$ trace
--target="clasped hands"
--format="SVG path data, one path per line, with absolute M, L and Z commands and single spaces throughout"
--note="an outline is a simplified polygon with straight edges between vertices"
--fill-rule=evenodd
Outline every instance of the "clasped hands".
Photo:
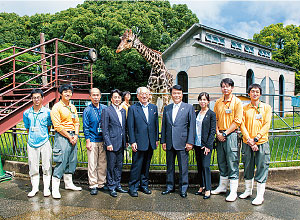
M 68 138 L 70 143 L 74 146 L 76 145 L 78 139 L 78 135 L 71 136 L 71 134 Z
M 248 138 L 247 140 L 247 144 L 250 146 L 253 151 L 258 151 L 259 150 L 258 146 L 257 146 L 255 141 L 253 140 L 255 139 Z

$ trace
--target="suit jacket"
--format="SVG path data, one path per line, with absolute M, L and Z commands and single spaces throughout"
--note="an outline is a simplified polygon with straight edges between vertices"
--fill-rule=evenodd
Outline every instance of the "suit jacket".
M 173 146 L 175 150 L 185 150 L 185 143 L 194 144 L 195 138 L 195 122 L 196 124 L 195 115 L 195 111 L 192 105 L 182 102 L 179 109 L 174 122 L 174 124 L 172 120 L 173 104 L 168 105 L 164 109 L 162 122 L 162 126 L 161 143 L 166 143 L 168 151 Z
M 209 109 L 206 113 L 203 120 L 202 124 L 201 137 L 201 147 L 204 146 L 210 149 L 211 151 L 213 148 L 213 143 L 215 138 L 216 130 L 216 113 Z M 197 111 L 196 114 L 196 119 L 198 115 L 200 111 Z
M 130 144 L 137 143 L 137 147 L 139 151 L 144 151 L 148 150 L 149 143 L 152 149 L 156 149 L 156 143 L 159 139 L 158 113 L 157 106 L 149 103 L 148 108 L 148 123 L 145 115 L 141 105 L 139 102 L 128 108 L 127 122 L 129 141 Z
M 112 105 L 102 110 L 101 125 L 103 136 L 105 146 L 113 145 L 113 151 L 117 151 L 121 148 L 125 146 L 126 142 L 126 129 L 125 131 L 126 125 L 126 112 L 123 108 L 121 109 L 122 119 L 122 125 L 121 125 L 116 111 Z

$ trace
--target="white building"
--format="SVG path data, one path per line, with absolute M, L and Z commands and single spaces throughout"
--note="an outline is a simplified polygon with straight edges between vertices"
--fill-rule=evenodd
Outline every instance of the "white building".
M 213 93 L 220 93 L 220 81 L 224 78 L 228 77 L 233 79 L 235 83 L 234 93 L 245 93 L 248 86 L 253 83 L 261 84 L 263 90 L 263 94 L 278 95 L 294 95 L 295 81 L 295 69 L 291 67 L 272 60 L 272 48 L 252 42 L 248 40 L 199 24 L 195 24 L 190 28 L 163 53 L 163 58 L 167 67 L 174 77 L 174 82 L 183 86 L 185 92 L 198 93 L 187 97 L 189 103 L 194 104 L 198 103 L 197 98 L 198 94 L 203 91 L 209 92 L 214 100 L 221 95 L 213 95 Z M 269 103 L 275 111 L 288 110 L 292 110 L 290 98 L 283 99 L 278 96 L 262 96 L 262 101 Z

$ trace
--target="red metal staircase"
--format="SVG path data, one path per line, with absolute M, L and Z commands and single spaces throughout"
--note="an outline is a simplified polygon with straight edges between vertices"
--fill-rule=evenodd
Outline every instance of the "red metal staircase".
M 94 49 L 72 43 L 56 38 L 28 49 L 14 46 L 4 49 L 0 51 L 0 57 L 7 56 L 0 60 L 0 134 L 1 134 L 18 124 L 22 119 L 24 111 L 33 105 L 30 97 L 30 93 L 33 88 L 41 88 L 44 92 L 44 105 L 48 104 L 53 105 L 59 98 L 58 88 L 61 84 L 72 83 L 74 90 L 73 99 L 88 99 L 88 91 L 92 86 L 92 63 L 89 58 L 89 54 Z M 47 52 L 42 52 L 42 48 L 46 48 Z

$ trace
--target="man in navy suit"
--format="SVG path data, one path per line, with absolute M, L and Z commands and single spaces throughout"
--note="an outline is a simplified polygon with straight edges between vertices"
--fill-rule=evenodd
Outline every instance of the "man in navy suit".
M 113 197 L 117 197 L 117 192 L 126 193 L 128 191 L 123 190 L 120 183 L 123 163 L 123 154 L 126 143 L 126 135 L 125 131 L 126 123 L 126 111 L 122 108 L 120 106 L 122 99 L 122 93 L 117 89 L 111 91 L 111 99 L 112 105 L 102 110 L 102 114 L 101 123 L 104 141 L 106 147 L 107 165 L 107 186 L 110 191 L 110 195 Z
M 175 158 L 177 155 L 180 176 L 179 179 L 180 192 L 180 196 L 184 198 L 187 196 L 188 180 L 188 166 L 189 152 L 192 148 L 194 144 L 195 136 L 195 112 L 193 106 L 189 104 L 182 102 L 183 94 L 182 87 L 179 85 L 174 85 L 171 89 L 171 93 L 172 99 L 174 103 L 169 105 L 164 108 L 162 123 L 162 131 L 161 138 L 162 148 L 166 151 L 167 171 L 167 190 L 162 192 L 162 195 L 165 195 L 175 191 L 175 184 L 174 180 L 175 172 Z
M 159 132 L 158 123 L 158 113 L 157 106 L 149 103 L 149 90 L 145 87 L 139 87 L 137 90 L 137 95 L 139 102 L 129 107 L 127 119 L 129 140 L 133 151 L 129 185 L 129 193 L 133 198 L 138 196 L 137 190 L 140 189 L 143 193 L 147 194 L 151 194 L 151 189 L 150 191 L 148 187 L 149 181 L 149 171 L 151 159 L 153 154 L 153 150 L 157 148 L 158 142 L 158 136 Z

